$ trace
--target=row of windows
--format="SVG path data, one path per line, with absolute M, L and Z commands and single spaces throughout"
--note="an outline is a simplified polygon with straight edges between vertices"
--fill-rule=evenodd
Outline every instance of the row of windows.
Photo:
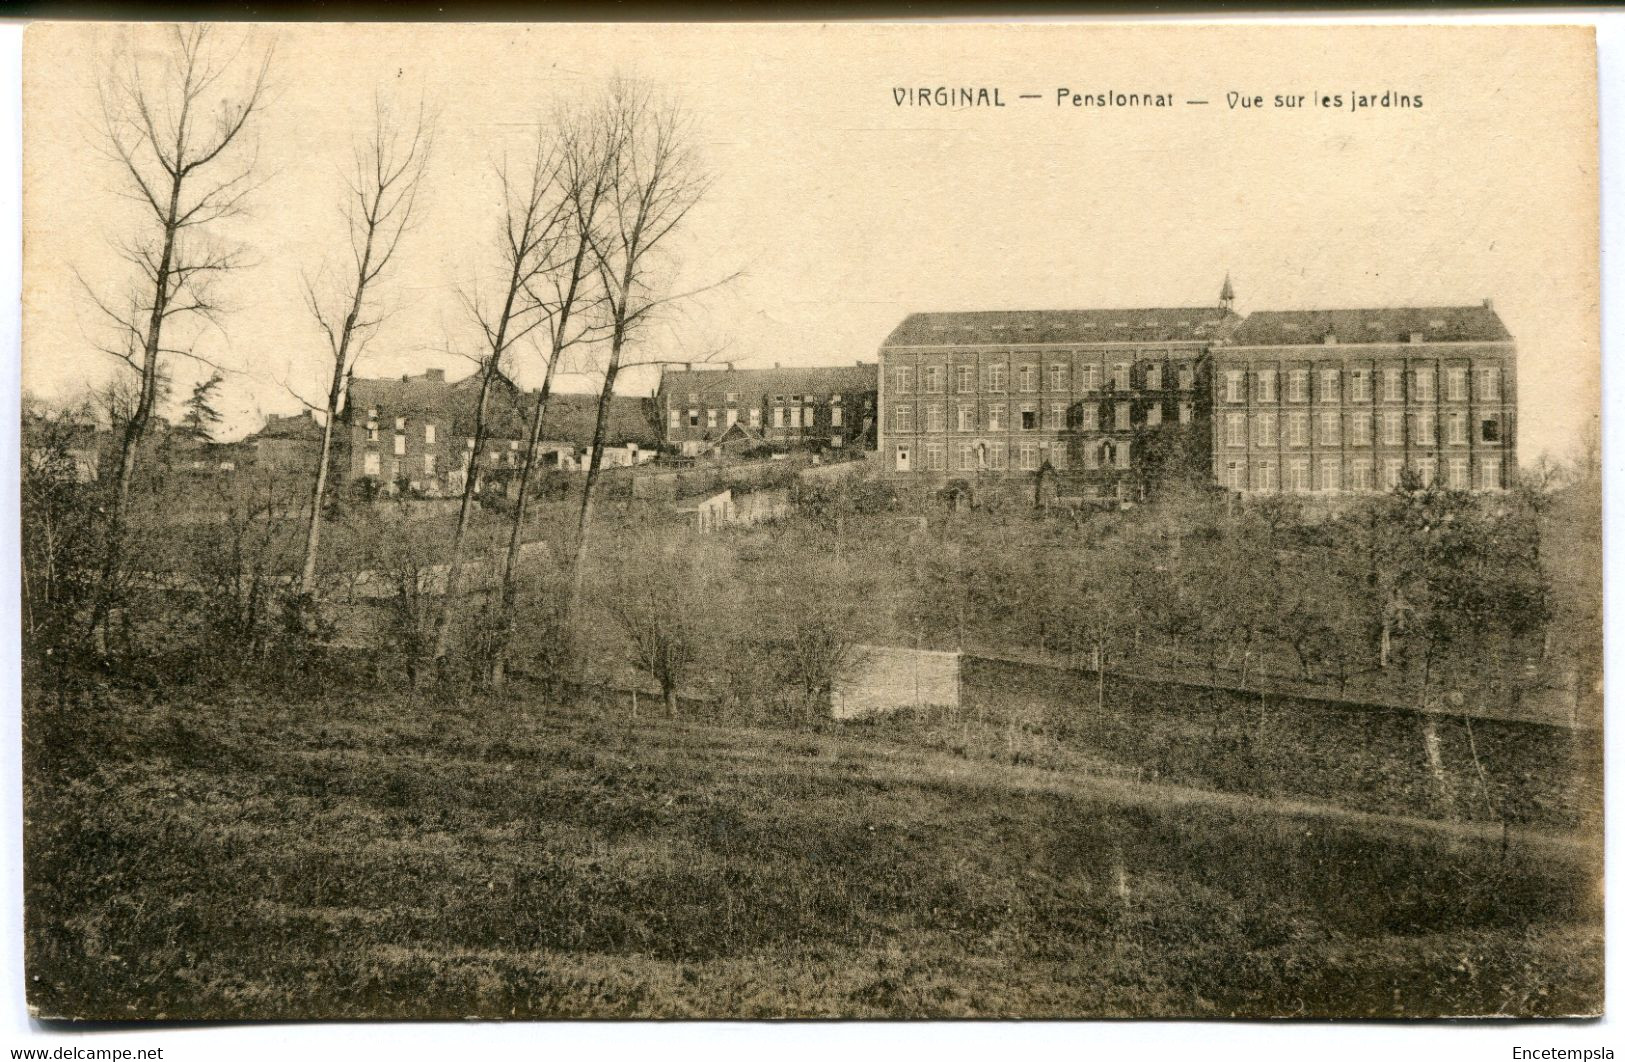
M 1222 401 L 1234 404 L 1246 402 L 1250 391 L 1252 402 L 1273 403 L 1283 400 L 1292 403 L 1309 403 L 1312 376 L 1317 382 L 1315 399 L 1323 403 L 1371 401 L 1375 389 L 1383 401 L 1424 403 L 1438 401 L 1438 376 L 1433 368 L 1412 369 L 1409 373 L 1399 366 L 1376 371 L 1365 369 L 1322 368 L 1318 370 L 1292 369 L 1283 373 L 1275 369 L 1225 369 L 1222 375 Z M 1482 367 L 1473 371 L 1477 399 L 1488 403 L 1502 400 L 1502 370 L 1497 367 Z M 1447 367 L 1444 371 L 1444 400 L 1461 403 L 1469 400 L 1469 370 L 1465 367 Z
M 377 410 L 369 410 L 366 425 L 366 439 L 370 442 L 379 442 L 379 423 Z M 407 417 L 396 417 L 393 422 L 397 440 L 397 453 L 404 452 L 401 448 L 407 428 Z M 437 437 L 437 425 L 432 422 L 422 424 L 424 445 L 435 445 Z
M 496 449 L 489 452 L 488 459 L 490 464 L 514 466 L 519 463 L 518 441 L 509 441 L 504 449 Z M 363 453 L 363 475 L 380 476 L 381 458 L 380 452 L 368 450 Z M 422 453 L 423 472 L 430 476 L 436 475 L 439 466 L 437 453 Z M 393 469 L 391 478 L 398 478 L 402 462 L 400 458 L 406 452 L 398 435 L 391 463 Z M 460 467 L 466 467 L 469 462 L 469 454 L 465 450 Z M 468 450 L 472 450 L 473 440 L 468 440 Z
M 733 408 L 721 409 L 712 408 L 706 409 L 690 408 L 686 410 L 670 409 L 668 416 L 668 429 L 678 430 L 683 427 L 700 428 L 703 419 L 706 429 L 730 428 L 741 420 L 741 411 Z M 815 423 L 815 407 L 777 406 L 772 409 L 772 426 L 776 428 L 812 428 Z M 763 411 L 760 407 L 752 407 L 745 412 L 745 419 L 751 428 L 762 427 Z M 832 427 L 842 427 L 844 423 L 844 409 L 840 406 L 831 406 L 827 423 Z
M 1223 444 L 1230 448 L 1246 448 L 1250 438 L 1255 446 L 1272 447 L 1278 444 L 1303 447 L 1311 444 L 1311 418 L 1308 412 L 1258 412 L 1253 414 L 1225 413 L 1223 419 Z M 1439 416 L 1431 411 L 1408 413 L 1394 410 L 1381 412 L 1376 418 L 1376 426 L 1382 446 L 1399 446 L 1408 442 L 1419 445 L 1436 445 L 1439 440 Z M 1313 421 L 1315 443 L 1322 446 L 1363 446 L 1372 445 L 1374 418 L 1367 414 L 1320 414 Z M 1444 418 L 1444 442 L 1449 445 L 1469 445 L 1470 420 L 1464 412 L 1448 412 Z M 1502 425 L 1498 415 L 1478 419 L 1476 442 L 1496 444 L 1503 441 Z
M 1053 470 L 1066 471 L 1071 464 L 1068 447 L 1062 443 L 1029 443 L 1008 444 L 1000 440 L 963 441 L 953 444 L 934 439 L 919 444 L 906 442 L 896 444 L 893 451 L 893 466 L 898 472 L 985 471 L 1038 471 L 1046 461 Z M 1115 468 L 1130 469 L 1131 447 L 1127 440 L 1116 441 L 1104 440 L 1088 444 L 1079 451 L 1084 469 Z
M 1280 464 L 1268 459 L 1251 462 L 1227 461 L 1221 470 L 1221 481 L 1226 488 L 1236 491 L 1272 492 L 1285 491 L 1294 493 L 1387 490 L 1400 486 L 1407 468 L 1414 473 L 1422 486 L 1439 486 L 1454 490 L 1496 490 L 1502 487 L 1502 461 L 1499 455 L 1481 456 L 1475 464 L 1466 457 L 1451 458 L 1442 463 L 1433 458 L 1418 458 L 1408 462 L 1402 458 L 1389 458 L 1376 465 L 1371 458 L 1354 458 L 1346 462 L 1338 456 L 1326 456 L 1312 462 L 1309 458 L 1290 459 Z
M 964 394 L 982 392 L 1005 393 L 1010 385 L 1009 368 L 1002 362 L 982 366 L 960 365 L 952 367 L 953 393 Z M 1046 367 L 1034 362 L 1016 366 L 1015 388 L 1022 393 L 1035 393 L 1042 389 L 1053 391 L 1069 391 L 1072 372 L 1069 362 L 1053 362 Z M 948 366 L 928 365 L 917 369 L 911 365 L 891 368 L 891 394 L 897 395 L 914 393 L 917 381 L 923 394 L 944 394 L 949 374 Z M 1128 390 L 1136 363 L 1118 362 L 1110 365 L 1108 378 L 1106 365 L 1093 363 L 1080 366 L 1077 373 L 1079 386 L 1082 391 L 1100 390 L 1107 378 L 1116 390 Z M 1195 384 L 1194 367 L 1180 364 L 1172 375 L 1165 373 L 1162 362 L 1139 363 L 1142 390 L 1162 390 L 1166 385 L 1165 380 L 1174 380 L 1179 390 L 1192 390 Z
M 1077 408 L 1074 415 L 1069 415 L 1069 403 L 1053 402 L 1041 407 L 1038 403 L 1025 403 L 1014 409 L 1011 421 L 1006 421 L 1006 406 L 999 402 L 980 407 L 972 403 L 962 403 L 953 408 L 954 430 L 961 432 L 1018 430 L 1025 431 L 1045 429 L 1078 431 L 1127 430 L 1133 426 L 1131 402 L 1119 401 L 1105 406 L 1088 403 Z M 900 404 L 893 408 L 890 424 L 891 432 L 906 433 L 920 430 L 930 433 L 947 432 L 949 409 L 941 404 L 926 405 L 918 418 L 912 404 Z M 1146 407 L 1143 422 L 1146 427 L 1157 427 L 1163 423 L 1163 408 L 1159 403 Z M 1194 415 L 1194 404 L 1187 401 L 1178 405 L 1179 424 L 1190 423 Z
M 773 396 L 773 402 L 782 404 L 786 403 L 802 405 L 818 403 L 819 399 L 817 395 L 809 394 L 788 395 L 778 394 Z M 723 398 L 724 404 L 737 405 L 740 401 L 740 392 L 725 392 Z M 690 406 L 701 404 L 702 392 L 687 392 L 687 401 Z M 843 403 L 844 393 L 837 392 L 828 394 L 829 404 L 836 405 Z

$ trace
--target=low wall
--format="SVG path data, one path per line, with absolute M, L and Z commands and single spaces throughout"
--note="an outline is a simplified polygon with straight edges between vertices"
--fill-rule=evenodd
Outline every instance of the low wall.
M 837 680 L 831 692 L 831 713 L 834 719 L 846 719 L 918 706 L 957 707 L 960 701 L 960 654 L 955 651 L 924 650 L 896 647 L 857 646 L 851 664 Z

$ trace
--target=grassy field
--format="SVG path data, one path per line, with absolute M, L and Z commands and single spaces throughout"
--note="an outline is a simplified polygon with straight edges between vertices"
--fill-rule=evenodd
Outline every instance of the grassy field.
M 1603 997 L 1600 866 L 1590 850 L 1559 831 L 1501 833 L 1483 824 L 1428 821 L 1164 785 L 1133 785 L 1035 765 L 969 759 L 879 727 L 787 729 L 631 717 L 622 704 L 550 705 L 532 690 L 450 703 L 384 691 L 305 696 L 153 694 L 91 688 L 70 693 L 32 689 L 26 699 L 28 984 L 40 1015 L 103 1018 L 579 1016 L 1114 1016 L 1560 1014 L 1598 1011 Z

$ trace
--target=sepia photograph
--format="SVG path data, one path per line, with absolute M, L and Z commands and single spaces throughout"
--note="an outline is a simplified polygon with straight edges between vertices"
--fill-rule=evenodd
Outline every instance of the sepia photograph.
M 1356 1019 L 1601 1017 L 1604 1009 L 1603 482 L 1597 46 L 1591 26 L 1044 23 L 401 24 L 54 22 L 29 26 L 23 44 L 20 480 L 24 977 L 29 1015 L 44 1023 L 374 1019 Z

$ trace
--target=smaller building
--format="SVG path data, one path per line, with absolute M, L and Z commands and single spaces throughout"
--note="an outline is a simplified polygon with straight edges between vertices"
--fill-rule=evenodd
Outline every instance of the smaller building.
M 262 429 L 243 440 L 246 448 L 252 452 L 254 461 L 259 469 L 276 473 L 308 473 L 315 465 L 321 448 L 322 426 L 308 410 L 297 414 L 287 415 L 271 414 Z
M 874 449 L 879 366 L 860 362 L 850 366 L 758 369 L 687 369 L 665 372 L 655 402 L 665 443 L 691 457 L 718 449 L 741 452 L 753 449 Z

